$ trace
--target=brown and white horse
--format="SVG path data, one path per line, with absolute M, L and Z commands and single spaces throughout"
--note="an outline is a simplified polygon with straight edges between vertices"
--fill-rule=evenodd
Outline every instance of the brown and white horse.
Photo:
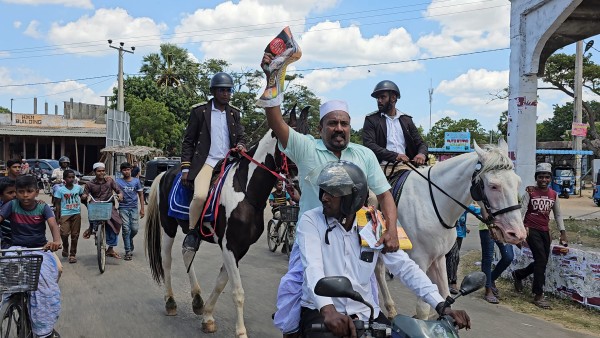
M 236 337 L 248 337 L 243 318 L 244 293 L 238 263 L 248 251 L 249 247 L 259 239 L 264 229 L 263 214 L 269 194 L 278 178 L 270 172 L 278 170 L 283 165 L 283 157 L 277 146 L 277 139 L 270 129 L 257 144 L 248 151 L 248 155 L 261 164 L 260 166 L 244 157 L 231 168 L 222 188 L 217 221 L 214 227 L 207 223 L 196 225 L 203 228 L 203 232 L 212 234 L 207 238 L 201 240 L 219 244 L 221 249 L 223 262 L 215 287 L 206 304 L 202 300 L 200 287 L 190 260 L 184 254 L 184 262 L 189 269 L 188 276 L 191 284 L 192 304 L 195 313 L 202 316 L 202 329 L 206 332 L 216 332 L 216 326 L 213 312 L 218 298 L 229 280 L 232 280 L 232 297 L 237 310 Z M 167 215 L 168 195 L 179 167 L 175 167 L 164 174 L 159 175 L 152 184 L 148 202 L 146 226 L 146 250 L 153 278 L 159 283 L 164 282 L 167 315 L 175 315 L 177 310 L 171 283 L 171 252 L 177 230 L 180 226 L 185 234 L 189 232 L 187 221 L 183 222 Z M 289 125 L 302 133 L 307 133 L 308 107 L 304 108 L 299 118 L 296 120 L 295 107 L 290 114 Z

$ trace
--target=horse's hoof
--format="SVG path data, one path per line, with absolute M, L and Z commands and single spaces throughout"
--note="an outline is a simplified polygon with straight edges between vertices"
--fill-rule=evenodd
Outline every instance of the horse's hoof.
M 217 328 L 214 320 L 210 320 L 210 321 L 202 323 L 202 331 L 205 333 L 212 333 L 216 332 Z
M 203 308 L 204 306 L 204 302 L 200 294 L 195 294 L 197 295 L 194 295 L 192 304 L 193 308 L 193 312 L 197 315 L 202 315 Z
M 166 302 L 165 308 L 166 310 L 166 315 L 169 316 L 173 316 L 177 315 L 177 305 L 173 297 L 169 297 Z

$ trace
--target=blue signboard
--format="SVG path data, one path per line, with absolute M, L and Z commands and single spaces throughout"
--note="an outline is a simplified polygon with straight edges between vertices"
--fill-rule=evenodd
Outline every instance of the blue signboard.
M 470 151 L 470 145 L 471 137 L 470 132 L 445 132 L 444 145 L 444 149 L 447 151 L 452 151 L 461 152 Z

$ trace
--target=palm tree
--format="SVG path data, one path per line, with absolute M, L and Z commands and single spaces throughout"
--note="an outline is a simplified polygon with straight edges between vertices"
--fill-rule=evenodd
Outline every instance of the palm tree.
M 199 64 L 190 58 L 186 49 L 169 43 L 160 44 L 160 53 L 152 53 L 144 56 L 142 66 L 140 70 L 145 76 L 154 80 L 159 87 L 166 88 L 176 88 L 184 91 L 188 93 L 196 93 L 197 87 L 199 83 Z

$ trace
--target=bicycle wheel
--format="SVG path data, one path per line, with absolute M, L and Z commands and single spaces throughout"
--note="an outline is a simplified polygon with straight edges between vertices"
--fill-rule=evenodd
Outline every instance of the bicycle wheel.
M 98 226 L 96 233 L 97 258 L 98 262 L 98 266 L 101 274 L 105 272 L 106 254 L 106 229 L 105 231 L 106 222 L 102 221 Z
M 22 294 L 14 294 L 4 303 L 0 309 L 0 338 L 28 338 L 33 336 L 32 333 L 26 306 L 24 302 L 20 302 L 23 296 Z
M 294 244 L 295 238 L 295 223 L 291 223 L 287 225 L 286 238 L 286 244 L 288 249 L 286 253 L 289 259 Z
M 277 224 L 275 220 L 271 219 L 268 223 L 267 232 L 267 236 L 268 246 L 271 252 L 275 252 L 279 244 L 279 232 L 277 228 Z

